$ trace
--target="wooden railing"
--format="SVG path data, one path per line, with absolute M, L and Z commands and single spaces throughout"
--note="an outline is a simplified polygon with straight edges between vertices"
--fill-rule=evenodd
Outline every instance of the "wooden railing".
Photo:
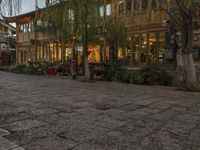
M 168 19 L 168 16 L 164 10 L 157 10 L 153 11 L 149 11 L 139 12 L 126 17 L 126 25 L 142 25 L 154 23 L 162 23 L 163 21 Z
M 27 42 L 31 40 L 32 39 L 34 39 L 34 33 L 30 33 L 32 32 L 28 33 L 19 33 L 18 38 L 18 42 Z
M 31 32 L 27 33 L 19 33 L 18 37 L 18 39 L 19 37 L 18 42 L 29 42 L 30 40 L 34 40 L 35 38 L 35 33 Z M 41 33 L 36 33 L 36 38 L 37 40 L 42 39 L 48 38 Z

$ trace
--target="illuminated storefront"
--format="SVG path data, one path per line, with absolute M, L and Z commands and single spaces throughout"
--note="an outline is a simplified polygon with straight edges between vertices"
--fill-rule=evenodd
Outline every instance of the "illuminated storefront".
M 100 47 L 98 46 L 90 46 L 88 50 L 89 53 L 88 58 L 89 63 L 100 63 Z
M 166 44 L 166 40 L 165 31 L 148 31 L 150 32 L 142 33 L 144 32 L 133 34 L 128 38 L 128 46 L 126 46 L 126 58 L 130 59 L 129 60 L 129 64 L 135 66 L 140 66 L 152 64 L 163 64 L 165 60 L 164 57 L 165 50 Z

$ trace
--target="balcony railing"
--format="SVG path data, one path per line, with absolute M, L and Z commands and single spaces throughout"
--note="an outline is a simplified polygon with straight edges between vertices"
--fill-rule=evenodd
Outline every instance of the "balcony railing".
M 149 11 L 139 12 L 126 17 L 126 25 L 143 25 L 155 23 L 162 23 L 163 21 L 168 19 L 168 16 L 164 10 L 157 10 L 153 11 Z
M 27 33 L 19 33 L 18 38 L 18 42 L 30 42 L 30 40 L 34 40 L 35 38 L 35 33 L 31 32 Z M 36 39 L 38 40 L 48 38 L 45 36 L 41 33 L 36 33 Z

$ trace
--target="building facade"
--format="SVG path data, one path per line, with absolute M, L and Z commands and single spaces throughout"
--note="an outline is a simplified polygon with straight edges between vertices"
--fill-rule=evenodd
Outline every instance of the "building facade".
M 127 57 L 131 66 L 138 66 L 157 63 L 164 64 L 164 57 L 166 42 L 166 34 L 168 30 L 167 21 L 169 19 L 167 14 L 163 9 L 164 2 L 160 1 L 159 5 L 157 5 L 156 1 L 152 1 L 152 3 L 146 0 L 124 0 L 120 1 L 113 0 L 111 3 L 111 9 L 113 10 L 111 16 L 116 14 L 121 16 L 125 19 L 125 23 L 127 35 L 127 42 L 124 49 L 119 50 L 118 55 L 122 54 L 121 58 Z M 124 51 L 126 52 L 119 52 Z
M 173 49 L 171 49 L 169 45 L 173 38 L 169 34 L 169 29 L 168 22 L 169 18 L 164 9 L 163 10 L 164 4 L 163 0 L 158 0 L 160 1 L 159 5 L 153 0 L 152 0 L 150 4 L 147 0 L 103 0 L 103 4 L 104 4 L 100 10 L 103 16 L 107 18 L 117 17 L 121 17 L 125 23 L 126 33 L 126 41 L 123 47 L 118 47 L 118 59 L 123 61 L 128 65 L 134 67 L 138 67 L 147 65 L 151 64 L 170 65 L 175 61 L 175 57 Z M 46 61 L 52 63 L 59 61 L 63 61 L 68 59 L 72 57 L 72 43 L 69 41 L 66 45 L 58 39 L 52 36 L 46 36 L 38 31 L 37 29 L 34 29 L 34 23 L 39 24 L 41 23 L 39 19 L 42 14 L 42 10 L 32 12 L 9 18 L 4 18 L 10 22 L 16 22 L 16 31 L 17 51 L 16 55 L 17 63 L 21 63 L 36 62 Z M 99 63 L 101 60 L 101 44 L 94 44 L 89 46 L 89 57 L 88 55 L 89 62 L 95 62 Z M 199 61 L 199 49 L 200 45 L 198 41 L 199 33 L 197 29 L 195 36 L 196 37 L 195 46 L 195 60 Z M 83 46 L 78 44 L 75 48 L 78 61 L 81 63 L 82 57 Z M 103 58 L 109 60 L 110 56 L 110 49 L 109 45 L 104 45 L 104 49 Z
M 15 30 L 16 30 L 12 25 L 4 23 L 3 20 L 0 19 L 0 67 L 4 66 L 8 66 L 12 64 L 13 63 L 15 63 L 15 37 L 12 36 L 15 34 Z

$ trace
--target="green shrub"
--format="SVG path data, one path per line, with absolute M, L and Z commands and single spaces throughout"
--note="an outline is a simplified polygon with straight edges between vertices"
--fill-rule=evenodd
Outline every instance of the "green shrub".
M 171 80 L 171 78 L 168 73 L 164 70 L 159 68 L 155 68 L 148 67 L 141 69 L 140 69 L 136 71 L 133 72 L 131 76 L 131 83 L 139 84 L 152 85 L 166 85 L 170 84 Z
M 9 70 L 9 71 L 13 73 L 26 74 L 33 74 L 38 75 L 42 74 L 42 72 L 38 67 L 40 66 L 35 65 L 37 66 L 30 65 L 20 64 L 16 64 L 12 66 L 11 66 Z
M 111 81 L 112 79 L 113 71 L 112 73 L 112 68 L 110 64 L 106 63 L 107 64 L 103 64 L 103 79 L 106 81 Z
M 130 83 L 131 81 L 131 75 L 132 75 L 130 71 L 127 70 L 123 72 L 123 74 L 121 82 L 124 83 Z
M 26 66 L 27 65 L 21 64 L 16 64 L 12 66 L 11 66 L 9 70 L 10 72 L 17 73 L 23 73 L 24 69 Z
M 123 77 L 125 70 L 121 69 L 119 69 L 115 71 L 113 77 L 114 75 L 113 79 L 116 81 L 120 81 L 120 83 L 123 79 Z
M 156 67 L 146 67 L 141 69 L 135 70 L 128 70 L 123 68 L 120 63 L 116 63 L 114 64 L 104 64 L 103 71 L 103 79 L 109 81 L 113 80 L 116 81 L 124 83 L 140 84 L 149 85 L 169 85 L 172 79 L 167 72 L 163 69 Z
M 120 63 L 114 63 L 112 64 L 106 63 L 102 65 L 104 66 L 103 69 L 103 76 L 104 80 L 110 81 L 112 80 L 121 81 L 122 79 L 123 74 L 124 70 L 124 68 L 123 70 Z

